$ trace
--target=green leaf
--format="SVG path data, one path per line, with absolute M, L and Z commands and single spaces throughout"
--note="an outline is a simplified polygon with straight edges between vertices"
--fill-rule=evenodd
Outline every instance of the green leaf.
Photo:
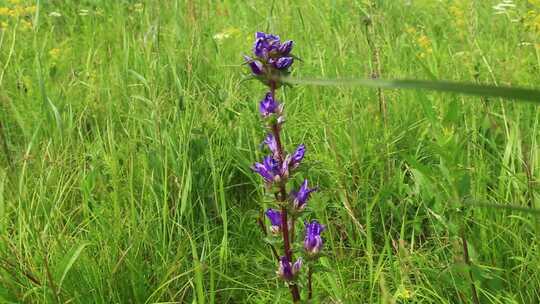
M 500 204 L 486 203 L 470 202 L 466 202 L 465 205 L 467 206 L 483 208 L 489 209 L 514 211 L 528 213 L 535 215 L 540 215 L 540 209 L 536 208 L 532 208 L 515 205 L 509 204 Z
M 84 243 L 80 245 L 71 253 L 71 254 L 69 259 L 63 269 L 62 275 L 58 285 L 59 286 L 58 288 L 60 289 L 67 274 L 74 264 L 75 262 L 79 257 L 82 251 L 85 247 L 89 245 L 89 243 Z
M 481 85 L 466 83 L 442 81 L 406 80 L 389 80 L 367 79 L 327 79 L 305 78 L 295 78 L 287 77 L 280 80 L 283 82 L 293 84 L 324 86 L 356 86 L 373 88 L 392 89 L 417 89 L 457 93 L 471 95 L 495 97 L 507 98 L 511 99 L 533 101 L 531 102 L 540 103 L 540 90 L 515 87 L 507 87 L 488 85 Z

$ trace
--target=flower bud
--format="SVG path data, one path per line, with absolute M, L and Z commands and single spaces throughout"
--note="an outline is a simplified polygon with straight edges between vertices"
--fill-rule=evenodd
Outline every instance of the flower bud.
M 288 68 L 292 65 L 293 61 L 293 57 L 281 57 L 274 63 L 274 67 L 278 69 L 279 70 L 284 70 Z
M 282 224 L 281 216 L 281 212 L 273 209 L 269 207 L 265 213 L 271 223 L 271 230 L 273 234 L 279 234 L 281 230 L 281 222 Z
M 278 114 L 282 108 L 278 102 L 274 99 L 271 92 L 268 92 L 263 100 L 261 100 L 259 106 L 259 110 L 262 116 L 266 118 L 267 117 L 268 117 L 272 114 Z
M 282 256 L 280 259 L 277 273 L 283 280 L 288 281 L 294 280 L 298 274 L 302 266 L 302 259 L 300 258 L 293 264 L 291 264 L 291 263 L 286 256 Z
M 304 248 L 308 255 L 315 256 L 319 254 L 322 249 L 323 241 L 320 235 L 325 229 L 325 226 L 320 224 L 315 220 L 314 220 L 309 223 L 305 222 L 305 233 Z
M 296 211 L 301 211 L 305 208 L 306 204 L 310 197 L 312 192 L 318 191 L 317 190 L 317 188 L 309 188 L 308 185 L 308 181 L 306 178 L 297 192 L 296 191 L 292 191 L 293 205 Z
M 278 50 L 281 55 L 284 56 L 288 56 L 292 50 L 293 46 L 293 41 L 289 40 L 287 41 L 286 41 L 282 44 L 281 45 Z

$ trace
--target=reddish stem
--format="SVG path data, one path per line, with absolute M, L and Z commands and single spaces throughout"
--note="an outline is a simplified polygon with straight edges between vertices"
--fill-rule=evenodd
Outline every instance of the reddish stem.
M 308 299 L 311 300 L 312 298 L 312 275 L 313 273 L 311 267 L 309 267 L 308 270 Z
M 282 180 L 279 184 L 279 194 L 275 196 L 281 204 L 281 215 L 282 225 L 281 229 L 282 233 L 284 248 L 284 254 L 287 259 L 290 263 L 293 263 L 293 253 L 291 249 L 290 243 L 290 236 L 288 226 L 288 218 L 287 209 L 285 203 L 287 198 L 285 182 Z M 272 133 L 276 141 L 278 162 L 281 165 L 284 159 L 283 151 L 283 147 L 281 142 L 280 133 L 280 127 L 278 123 L 271 125 Z M 298 287 L 295 283 L 290 283 L 289 287 L 294 303 L 300 302 L 300 295 Z M 272 99 L 275 99 L 275 95 L 276 85 L 275 80 L 270 83 Z M 294 226 L 294 217 L 292 223 Z M 294 231 L 293 226 L 291 230 Z

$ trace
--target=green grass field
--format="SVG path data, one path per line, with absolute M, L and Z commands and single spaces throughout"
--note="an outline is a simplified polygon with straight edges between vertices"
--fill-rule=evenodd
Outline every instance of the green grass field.
M 291 303 L 289 291 L 275 275 L 276 263 L 255 220 L 269 203 L 259 178 L 248 167 L 264 155 L 259 146 L 265 134 L 257 108 L 266 88 L 258 81 L 243 81 L 248 72 L 241 55 L 251 53 L 254 31 L 267 31 L 295 41 L 295 54 L 303 59 L 294 64 L 295 77 L 408 79 L 445 80 L 508 86 L 540 87 L 540 1 L 515 0 L 512 6 L 500 6 L 499 0 L 387 0 L 221 1 L 169 0 L 160 1 L 96 0 L 0 1 L 0 303 Z M 308 150 L 302 172 L 321 188 L 310 202 L 310 217 L 327 224 L 323 264 L 329 271 L 314 274 L 314 303 L 474 303 L 474 292 L 480 303 L 539 303 L 540 297 L 540 108 L 537 104 L 511 100 L 412 90 L 379 90 L 371 88 L 296 85 L 279 91 L 287 112 L 283 141 L 289 150 L 304 142 Z M 387 104 L 385 120 L 380 110 L 381 101 Z

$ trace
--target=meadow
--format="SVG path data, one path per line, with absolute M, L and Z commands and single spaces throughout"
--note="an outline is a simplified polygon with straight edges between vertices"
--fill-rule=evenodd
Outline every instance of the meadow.
M 267 31 L 295 41 L 296 60 L 292 75 L 301 78 L 360 78 L 441 80 L 532 88 L 540 86 L 540 2 L 535 0 L 498 1 L 488 0 L 305 0 L 301 1 L 105 0 L 0 0 L 0 303 L 291 303 L 290 295 L 276 275 L 276 263 L 256 221 L 268 202 L 263 186 L 249 167 L 263 156 L 260 146 L 264 134 L 257 108 L 264 89 L 261 83 L 245 79 L 249 72 L 241 56 L 251 52 L 255 31 Z M 418 90 L 383 90 L 353 86 L 319 86 L 299 84 L 281 90 L 287 113 L 283 142 L 289 149 L 302 141 L 308 147 L 302 172 L 321 188 L 310 201 L 310 215 L 327 224 L 322 262 L 325 271 L 314 274 L 314 303 L 536 303 L 540 302 L 540 104 L 503 98 L 474 96 Z

